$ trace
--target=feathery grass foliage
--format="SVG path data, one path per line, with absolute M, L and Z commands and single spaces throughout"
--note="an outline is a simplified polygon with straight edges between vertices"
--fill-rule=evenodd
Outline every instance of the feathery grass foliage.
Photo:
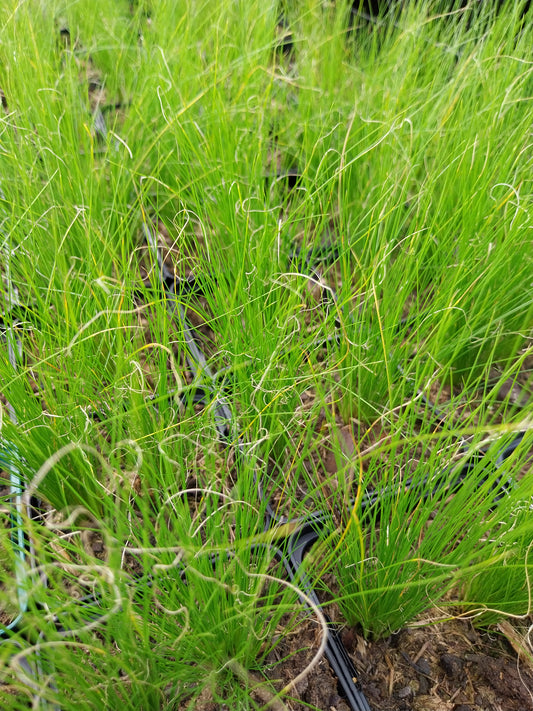
M 49 703 L 79 705 L 83 708 L 115 707 L 120 703 L 132 709 L 148 704 L 171 708 L 178 702 L 193 709 L 195 699 L 210 678 L 215 694 L 237 693 L 229 690 L 236 677 L 231 669 L 256 667 L 273 644 L 274 633 L 283 615 L 289 628 L 303 615 L 297 596 L 280 578 L 279 563 L 274 564 L 266 546 L 270 539 L 256 534 L 257 522 L 265 514 L 247 502 L 213 488 L 184 490 L 169 482 L 132 501 L 131 487 L 118 488 L 113 502 L 109 502 L 101 520 L 82 507 L 63 514 L 63 520 L 48 518 L 46 527 L 28 520 L 25 527 L 35 542 L 36 570 L 27 569 L 23 581 L 29 603 L 19 633 L 1 648 L 3 676 L 9 669 L 13 690 L 28 691 L 28 664 L 49 669 L 55 683 L 47 685 L 46 676 L 40 677 L 38 695 Z M 2 598 L 11 599 L 14 581 L 3 576 Z M 13 645 L 18 641 L 27 651 L 13 660 Z M 89 669 L 81 676 L 73 672 L 84 659 Z M 16 705 L 5 708 L 19 708 L 17 698 L 5 697 Z
M 257 672 L 283 630 L 291 631 L 315 610 L 306 610 L 286 582 L 270 548 L 284 530 L 265 532 L 259 477 L 279 514 L 294 518 L 320 509 L 335 527 L 304 562 L 307 576 L 322 586 L 325 573 L 335 573 L 331 595 L 367 635 L 382 636 L 438 604 L 454 605 L 488 623 L 502 614 L 524 615 L 529 609 L 531 483 L 527 474 L 532 405 L 498 398 L 502 386 L 523 380 L 530 363 L 533 324 L 530 123 L 532 22 L 521 18 L 523 3 L 509 3 L 497 14 L 484 2 L 447 16 L 440 2 L 401 3 L 371 23 L 351 12 L 352 2 L 282 2 L 293 50 L 280 49 L 279 2 L 194 2 L 190 0 L 101 0 L 97 13 L 87 0 L 6 0 L 0 9 L 0 61 L 4 99 L 0 117 L 0 234 L 4 322 L 23 346 L 15 368 L 5 345 L 0 348 L 2 395 L 16 410 L 16 424 L 2 405 L 2 438 L 18 453 L 26 503 L 46 502 L 35 521 L 24 518 L 38 568 L 28 558 L 22 581 L 0 566 L 0 594 L 6 605 L 18 583 L 24 583 L 30 604 L 21 629 L 0 646 L 3 708 L 22 709 L 36 695 L 63 708 L 193 708 L 200 694 L 234 708 L 261 708 L 276 691 Z M 143 225 L 158 234 L 165 260 L 179 278 L 199 277 L 203 293 L 181 291 L 178 298 L 194 326 L 214 379 L 208 386 L 231 404 L 242 451 L 218 443 L 213 406 L 194 403 L 195 388 L 206 385 L 206 372 L 194 375 L 187 363 L 186 331 L 164 299 L 154 257 L 144 242 Z M 442 488 L 465 459 L 487 443 L 488 451 L 454 490 Z M 496 470 L 486 466 L 517 431 L 527 431 L 519 448 Z M 441 430 L 424 395 L 437 401 L 447 423 Z M 514 482 L 496 503 L 493 494 L 500 475 Z M 364 495 L 387 490 L 363 511 Z M 79 603 L 87 594 L 98 600 L 92 608 Z
M 340 592 L 338 598 L 346 617 L 351 623 L 360 625 L 366 635 L 379 637 L 395 631 L 431 607 L 462 605 L 454 595 L 450 600 L 447 593 L 474 579 L 466 597 L 470 609 L 477 598 L 479 615 L 486 606 L 499 610 L 501 614 L 511 610 L 520 610 L 519 615 L 530 611 L 526 584 L 530 574 L 524 563 L 531 538 L 531 525 L 524 512 L 529 510 L 531 483 L 510 484 L 512 471 L 523 462 L 523 456 L 514 456 L 499 467 L 491 467 L 502 451 L 502 437 L 480 458 L 475 458 L 476 446 L 465 453 L 459 451 L 452 437 L 439 437 L 436 443 L 430 432 L 422 432 L 417 442 L 423 451 L 413 454 L 413 440 L 405 443 L 396 440 L 385 450 L 389 465 L 386 469 L 378 459 L 371 459 L 364 475 L 362 493 L 377 489 L 380 498 L 363 508 L 364 496 L 355 502 L 338 535 L 333 560 Z M 517 587 L 511 598 L 497 597 L 503 586 L 510 588 L 512 574 Z M 457 460 L 452 466 L 442 469 L 443 451 Z M 488 571 L 490 583 L 484 578 Z M 418 464 L 412 473 L 413 462 Z

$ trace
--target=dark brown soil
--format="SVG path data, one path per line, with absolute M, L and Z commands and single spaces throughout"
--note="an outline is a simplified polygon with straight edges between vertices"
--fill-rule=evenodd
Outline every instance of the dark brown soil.
M 496 629 L 486 632 L 475 629 L 469 621 L 452 620 L 438 625 L 407 629 L 378 642 L 367 642 L 353 629 L 345 629 L 342 634 L 343 643 L 355 665 L 363 691 L 373 711 L 527 711 L 533 708 L 533 669 L 525 658 L 519 657 L 505 636 Z M 324 660 L 298 685 L 294 695 L 300 700 L 286 701 L 286 706 L 293 711 L 315 708 L 321 711 L 349 711 L 349 707 L 339 694 L 336 679 Z M 317 644 L 316 625 L 308 623 L 297 635 L 283 639 L 270 657 L 269 677 L 287 683 L 299 673 L 309 661 Z M 309 645 L 309 650 L 301 651 L 304 645 Z M 526 629 L 518 631 L 525 635 Z M 276 663 L 276 659 L 287 659 Z

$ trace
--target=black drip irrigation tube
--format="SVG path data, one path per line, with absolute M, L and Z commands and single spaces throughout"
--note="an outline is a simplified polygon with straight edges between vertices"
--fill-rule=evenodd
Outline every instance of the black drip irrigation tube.
M 230 403 L 220 393 L 219 374 L 212 372 L 197 342 L 198 333 L 188 320 L 181 298 L 184 293 L 191 295 L 204 293 L 200 281 L 194 277 L 179 279 L 165 266 L 152 229 L 143 223 L 144 234 L 159 268 L 160 284 L 164 291 L 168 310 L 172 318 L 177 318 L 183 331 L 187 350 L 187 362 L 198 384 L 188 401 L 211 406 L 214 414 L 214 423 L 221 442 L 228 446 L 235 446 L 237 467 L 246 456 L 244 443 L 240 437 Z M 283 526 L 290 534 L 277 539 L 275 544 L 260 544 L 271 549 L 284 567 L 290 580 L 302 591 L 301 602 L 310 608 L 309 601 L 318 607 L 322 604 L 302 568 L 305 556 L 323 535 L 328 533 L 329 515 L 325 512 L 315 512 L 296 520 L 278 515 L 266 496 L 261 478 L 253 473 L 258 493 L 265 510 L 264 533 Z M 0 641 L 5 641 L 10 634 L 22 629 L 22 622 L 28 603 L 22 580 L 24 563 L 35 567 L 33 548 L 28 536 L 23 531 L 21 460 L 17 450 L 10 442 L 0 441 L 0 464 L 11 476 L 10 496 L 14 504 L 12 541 L 17 557 L 16 572 L 19 595 L 19 613 L 11 623 L 0 627 Z M 371 711 L 356 670 L 339 637 L 337 627 L 326 617 L 328 632 L 325 648 L 325 655 L 338 681 L 338 690 L 352 711 Z M 420 489 L 421 498 L 428 498 L 446 486 L 452 494 L 486 454 L 482 450 L 467 457 L 461 465 L 446 468 L 440 483 L 428 488 L 430 476 L 416 483 L 409 479 L 401 485 L 404 490 Z M 307 254 L 297 250 L 290 255 L 290 261 L 296 262 L 303 274 L 316 276 L 312 262 L 334 260 L 338 251 L 327 245 Z M 57 711 L 58 707 L 43 701 L 37 680 L 44 677 L 39 655 L 33 665 L 23 658 L 22 665 L 27 677 L 35 680 L 33 708 Z M 389 486 L 364 493 L 360 501 L 361 511 L 366 511 L 388 497 L 397 496 L 398 487 Z M 488 467 L 499 468 L 521 443 L 525 433 L 521 431 L 510 442 L 501 448 L 494 460 L 488 463 Z M 11 365 L 16 369 L 17 352 L 20 358 L 21 345 L 7 326 L 5 332 Z M 79 602 L 89 609 L 90 620 L 99 620 L 99 596 L 88 595 Z M 494 484 L 494 502 L 498 501 L 512 487 L 512 482 L 501 477 Z M 445 416 L 420 392 L 423 403 L 432 414 L 438 428 L 445 425 Z M 336 299 L 335 292 L 327 286 L 322 288 L 322 303 L 327 309 Z M 52 620 L 60 634 L 68 635 L 69 631 L 62 623 L 59 615 Z M 51 690 L 56 690 L 52 673 L 48 670 L 45 685 Z M 16 411 L 9 405 L 10 418 L 16 423 Z M 464 441 L 462 449 L 465 455 L 469 447 Z M 328 341 L 339 341 L 336 335 Z M 32 511 L 25 511 L 31 519 Z
M 237 462 L 245 456 L 244 445 L 237 432 L 230 404 L 216 393 L 216 376 L 211 372 L 204 354 L 197 345 L 195 338 L 195 330 L 189 322 L 180 299 L 180 282 L 165 265 L 157 246 L 156 240 L 152 231 L 147 225 L 143 224 L 145 236 L 158 263 L 162 285 L 165 291 L 169 312 L 172 317 L 176 316 L 183 331 L 188 350 L 187 362 L 194 376 L 209 383 L 204 392 L 214 392 L 211 402 L 214 412 L 215 425 L 222 442 L 228 445 L 237 444 Z M 292 524 L 296 527 L 291 533 L 270 547 L 283 564 L 291 581 L 295 583 L 315 605 L 320 606 L 320 602 L 308 579 L 301 574 L 301 567 L 306 553 L 319 539 L 326 524 L 323 514 L 312 514 L 304 519 L 292 521 L 278 515 L 267 498 L 260 479 L 255 472 L 254 477 L 260 498 L 265 507 L 265 532 L 282 525 Z M 346 651 L 339 639 L 331 622 L 327 620 L 330 633 L 326 642 L 325 654 L 338 680 L 341 692 L 353 711 L 370 711 L 370 707 L 362 691 L 357 672 Z M 300 599 L 307 605 L 305 598 Z

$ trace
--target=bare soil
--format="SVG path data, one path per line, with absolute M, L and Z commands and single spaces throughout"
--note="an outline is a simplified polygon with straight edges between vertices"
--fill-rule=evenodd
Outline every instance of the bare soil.
M 520 658 L 504 635 L 495 630 L 489 633 L 475 629 L 469 621 L 453 620 L 435 626 L 405 629 L 385 639 L 369 643 L 353 629 L 346 628 L 340 636 L 359 674 L 358 680 L 371 708 L 376 711 L 523 711 L 533 708 L 533 669 L 524 658 Z M 324 711 L 349 711 L 349 707 L 340 695 L 336 679 L 324 660 L 297 689 L 300 701 L 286 703 L 292 711 L 309 709 L 309 705 Z M 300 671 L 305 663 L 305 652 L 300 652 L 272 671 L 286 683 Z M 317 629 L 313 627 L 304 632 L 299 632 L 297 638 L 287 638 L 279 645 L 278 654 L 289 655 L 304 644 L 304 639 L 311 644 Z

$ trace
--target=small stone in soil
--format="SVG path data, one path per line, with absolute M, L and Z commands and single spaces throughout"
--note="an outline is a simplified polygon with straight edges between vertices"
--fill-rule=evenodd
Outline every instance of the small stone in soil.
M 456 656 L 452 654 L 446 654 L 441 654 L 440 661 L 440 665 L 444 670 L 447 676 L 453 679 L 457 679 L 461 674 L 463 670 L 463 660 Z
M 413 689 L 409 685 L 397 691 L 397 697 L 400 699 L 405 699 L 413 695 Z

